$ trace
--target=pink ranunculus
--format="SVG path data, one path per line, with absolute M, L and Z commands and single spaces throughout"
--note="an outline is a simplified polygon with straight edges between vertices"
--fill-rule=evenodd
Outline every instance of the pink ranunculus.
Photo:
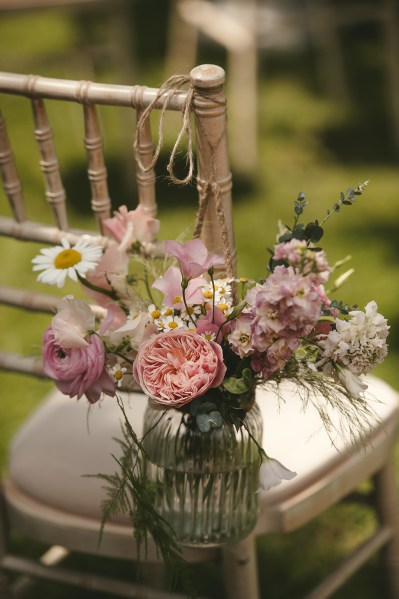
M 177 258 L 182 274 L 185 279 L 189 279 L 202 275 L 213 266 L 223 264 L 224 260 L 221 256 L 214 254 L 210 254 L 202 240 L 198 238 L 189 241 L 185 243 L 181 243 L 173 240 L 165 242 L 165 252 Z
M 202 395 L 209 389 L 219 386 L 222 382 L 226 371 L 226 367 L 223 361 L 223 355 L 220 345 L 208 340 L 195 333 L 184 330 L 174 330 L 174 331 L 154 336 L 141 346 L 133 365 L 133 376 L 145 393 L 159 403 L 171 407 L 179 407 Z
M 177 267 L 169 267 L 163 275 L 154 281 L 152 287 L 161 291 L 164 295 L 164 305 L 170 308 L 177 309 L 181 309 L 184 307 L 182 285 L 182 277 L 181 273 Z M 185 291 L 185 297 L 187 305 L 201 304 L 203 301 L 203 297 L 202 288 L 209 284 L 203 277 L 195 277 L 189 281 L 187 288 Z
M 120 248 L 126 250 L 135 242 L 148 243 L 153 242 L 159 231 L 160 222 L 148 214 L 147 210 L 142 205 L 138 205 L 136 209 L 129 211 L 125 205 L 119 207 L 119 210 L 114 212 L 114 217 L 103 220 L 103 225 L 105 233 L 112 237 L 120 244 Z
M 45 332 L 43 340 L 43 365 L 45 374 L 55 381 L 56 385 L 61 392 L 72 397 L 77 396 L 78 400 L 84 393 L 91 404 L 99 400 L 102 392 L 112 397 L 115 393 L 115 384 L 105 365 L 105 351 L 103 343 L 97 335 L 93 334 L 88 339 L 88 346 L 84 348 L 62 348 L 55 340 L 53 330 L 51 326 Z

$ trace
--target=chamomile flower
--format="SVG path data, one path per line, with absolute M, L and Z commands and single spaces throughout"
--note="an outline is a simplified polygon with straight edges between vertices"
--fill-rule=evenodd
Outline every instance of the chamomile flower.
M 208 341 L 215 341 L 216 337 L 215 333 L 212 331 L 208 330 L 201 333 L 201 336 L 205 338 Z
M 167 332 L 172 330 L 185 328 L 185 324 L 182 319 L 178 316 L 174 315 L 162 315 L 158 321 L 160 330 Z
M 150 321 L 157 321 L 161 316 L 161 310 L 157 308 L 154 304 L 152 304 L 148 306 L 147 310 Z
M 213 297 L 216 306 L 220 303 L 231 305 L 232 301 L 232 296 L 231 279 L 216 279 L 214 282 L 214 287 L 211 283 L 203 289 L 203 295 L 205 300 L 209 301 L 213 301 Z
M 123 380 L 123 375 L 127 372 L 127 368 L 126 367 L 122 367 L 119 363 L 116 363 L 110 370 L 111 376 L 113 376 L 114 381 L 118 387 L 121 387 Z
M 189 320 L 193 319 L 195 320 L 201 313 L 201 306 L 199 305 L 192 305 L 184 308 L 181 310 L 180 317 L 184 320 Z
M 32 261 L 34 271 L 43 271 L 38 274 L 37 280 L 43 283 L 60 287 L 64 285 L 67 277 L 70 277 L 74 282 L 78 281 L 78 275 L 84 277 L 86 273 L 95 269 L 102 256 L 103 250 L 102 246 L 92 245 L 89 242 L 81 237 L 73 247 L 66 238 L 63 238 L 60 245 L 54 247 L 41 249 L 39 254 Z

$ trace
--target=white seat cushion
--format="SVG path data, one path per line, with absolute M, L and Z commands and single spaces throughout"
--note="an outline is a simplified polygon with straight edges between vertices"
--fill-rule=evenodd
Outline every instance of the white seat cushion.
M 50 394 L 19 430 L 13 441 L 9 461 L 9 478 L 24 492 L 42 502 L 80 515 L 96 518 L 101 515 L 101 499 L 104 495 L 103 482 L 95 478 L 86 478 L 81 475 L 112 472 L 118 468 L 110 454 L 120 455 L 120 449 L 114 438 L 121 438 L 121 412 L 115 400 L 107 397 L 101 402 L 90 407 L 84 399 L 77 401 L 55 391 Z M 344 460 L 348 450 L 342 440 L 337 439 L 338 451 L 332 444 L 324 429 L 317 411 L 311 406 L 304 412 L 295 385 L 286 383 L 282 388 L 284 401 L 279 402 L 274 392 L 267 390 L 258 390 L 257 399 L 262 411 L 264 423 L 264 436 L 263 445 L 268 454 L 298 473 L 297 477 L 268 492 L 271 500 L 300 489 L 335 461 Z M 374 407 L 380 418 L 380 428 L 397 414 L 398 406 L 397 395 L 389 386 L 377 379 L 370 379 L 370 397 L 375 396 L 380 402 L 374 402 Z M 143 418 L 147 400 L 142 393 L 122 394 L 129 419 L 139 437 L 142 432 Z
M 373 449 L 370 443 L 354 446 L 349 443 L 349 435 L 340 435 L 340 423 L 338 413 L 331 412 L 332 420 L 335 424 L 336 430 L 332 440 L 327 433 L 317 410 L 310 402 L 305 409 L 294 383 L 288 382 L 281 385 L 283 400 L 279 402 L 275 394 L 264 390 L 259 391 L 258 402 L 262 407 L 264 422 L 264 431 L 263 446 L 268 455 L 277 459 L 291 470 L 297 472 L 297 476 L 289 481 L 283 481 L 281 485 L 267 492 L 267 503 L 281 501 L 305 488 L 312 482 L 356 452 L 361 455 Z M 382 430 L 395 428 L 399 415 L 399 394 L 379 378 L 369 377 L 367 381 L 368 386 L 366 397 L 376 419 L 369 434 L 370 439 L 376 437 Z M 263 407 L 264 401 L 268 405 Z

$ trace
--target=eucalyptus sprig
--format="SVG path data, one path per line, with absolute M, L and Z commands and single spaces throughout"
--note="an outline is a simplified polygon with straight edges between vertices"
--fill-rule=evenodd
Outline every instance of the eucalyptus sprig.
M 361 195 L 365 186 L 368 184 L 368 180 L 363 183 L 358 185 L 356 189 L 348 188 L 345 193 L 341 192 L 338 202 L 334 203 L 331 209 L 327 209 L 327 215 L 320 221 L 317 219 L 306 224 L 298 222 L 300 217 L 303 213 L 308 203 L 304 192 L 300 192 L 294 202 L 294 222 L 292 228 L 286 225 L 286 229 L 279 239 L 279 243 L 287 242 L 293 239 L 303 240 L 310 244 L 315 244 L 320 241 L 324 234 L 323 224 L 335 213 L 340 211 L 343 206 L 351 206 L 356 201 L 356 197 Z M 320 248 L 313 248 L 316 250 Z

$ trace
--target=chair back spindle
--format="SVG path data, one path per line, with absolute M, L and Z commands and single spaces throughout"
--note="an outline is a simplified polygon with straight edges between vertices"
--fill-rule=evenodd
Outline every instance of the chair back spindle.
M 97 225 L 101 233 L 103 233 L 102 225 L 102 221 L 110 216 L 111 206 L 111 201 L 109 195 L 107 181 L 107 170 L 105 164 L 102 138 L 96 108 L 93 104 L 84 103 L 84 119 L 85 131 L 84 144 L 87 152 L 88 164 L 88 178 L 90 182 L 91 192 L 91 207 L 96 219 Z
M 113 106 L 136 111 L 136 128 L 140 128 L 135 142 L 138 203 L 154 218 L 157 213 L 155 186 L 156 176 L 155 163 L 160 149 L 159 143 L 155 151 L 151 131 L 151 111 L 161 111 L 161 121 L 165 111 L 183 112 L 183 125 L 177 141 L 186 133 L 189 137 L 190 150 L 192 137 L 190 113 L 195 116 L 197 172 L 196 179 L 199 198 L 198 220 L 195 235 L 201 236 L 209 250 L 225 256 L 225 265 L 219 268 L 217 275 L 235 273 L 235 257 L 231 207 L 231 176 L 227 156 L 226 123 L 226 104 L 223 90 L 224 70 L 213 65 L 203 65 L 192 70 L 191 77 L 181 77 L 183 81 L 191 86 L 187 92 L 174 86 L 157 88 L 103 84 L 93 82 L 64 80 L 0 72 L 0 100 L 2 93 L 29 98 L 33 111 L 34 133 L 39 149 L 39 165 L 43 174 L 45 195 L 54 223 L 49 224 L 35 220 L 27 220 L 26 213 L 33 212 L 32 201 L 26 211 L 20 182 L 4 117 L 0 115 L 0 166 L 4 189 L 14 217 L 0 216 L 0 236 L 51 245 L 60 244 L 64 237 L 73 245 L 83 233 L 90 235 L 94 243 L 108 244 L 109 240 L 104 234 L 102 222 L 111 215 L 111 199 L 108 191 L 106 157 L 96 106 Z M 83 105 L 83 140 L 87 156 L 87 172 L 91 195 L 87 202 L 94 216 L 93 229 L 72 229 L 69 224 L 68 203 L 62 177 L 45 100 L 52 100 L 52 112 L 61 109 L 64 101 Z M 0 289 L 0 303 L 36 312 L 53 313 L 60 296 L 4 285 Z M 43 376 L 40 358 L 15 355 L 2 350 L 0 357 L 0 368 Z M 92 309 L 97 317 L 104 317 L 104 310 L 93 304 Z M 154 239 L 156 253 L 161 254 L 163 243 Z M 168 169 L 173 180 L 173 153 Z
M 51 127 L 49 123 L 45 106 L 43 99 L 34 97 L 32 100 L 32 105 L 35 127 L 35 137 L 38 143 L 41 158 L 40 162 L 40 166 L 45 178 L 45 194 L 53 215 L 55 222 L 59 229 L 64 230 L 68 230 L 68 220 L 66 208 L 66 194 L 64 189 L 62 183 L 58 160 L 53 139 Z
M 13 153 L 7 132 L 6 122 L 0 110 L 0 167 L 4 190 L 7 197 L 16 222 L 21 222 L 25 220 L 25 214 L 24 203 L 22 193 L 22 187 L 17 172 Z

